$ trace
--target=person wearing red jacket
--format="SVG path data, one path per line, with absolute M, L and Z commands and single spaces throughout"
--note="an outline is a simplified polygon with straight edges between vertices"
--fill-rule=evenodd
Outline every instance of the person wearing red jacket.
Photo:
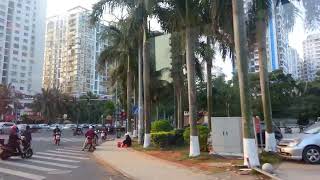
M 92 145 L 94 143 L 92 142 L 95 136 L 96 135 L 94 130 L 92 126 L 90 126 L 89 129 L 85 134 L 86 139 L 84 143 L 82 151 L 84 151 L 84 149 L 86 149 L 88 145 Z M 94 147 L 93 147 L 94 149 L 96 148 Z

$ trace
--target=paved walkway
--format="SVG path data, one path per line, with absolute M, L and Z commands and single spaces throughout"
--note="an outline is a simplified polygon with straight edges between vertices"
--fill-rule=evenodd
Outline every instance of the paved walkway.
M 189 168 L 183 166 L 175 163 L 153 157 L 149 155 L 130 149 L 117 148 L 116 141 L 108 141 L 105 143 L 100 145 L 94 153 L 96 158 L 103 161 L 115 169 L 119 171 L 131 179 L 140 180 L 168 180 L 172 179 L 183 180 L 225 180 L 229 179 L 242 180 L 251 180 L 256 179 L 252 176 L 238 175 L 232 172 L 222 173 L 211 175 L 202 171 Z
M 279 177 L 284 180 L 314 180 L 319 179 L 320 166 L 318 165 L 313 165 L 307 164 L 303 162 L 295 161 L 287 161 L 289 162 L 284 162 L 277 168 L 276 172 L 278 176 Z

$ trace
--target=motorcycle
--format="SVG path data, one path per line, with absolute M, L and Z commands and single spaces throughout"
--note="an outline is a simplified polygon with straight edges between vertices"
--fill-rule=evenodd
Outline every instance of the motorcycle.
M 58 146 L 60 145 L 61 133 L 55 133 L 54 136 L 54 144 Z
M 82 135 L 83 135 L 83 133 L 81 129 L 80 128 L 76 128 L 73 132 L 73 136 Z
M 21 156 L 21 158 L 28 158 L 32 157 L 33 153 L 33 149 L 32 151 L 30 143 L 26 142 L 24 137 L 22 135 L 22 138 L 21 143 L 19 141 L 19 146 L 22 143 L 23 149 L 21 150 L 21 154 L 16 148 L 6 145 L 0 144 L 0 158 L 3 160 L 5 160 L 13 156 Z
M 31 158 L 33 154 L 33 151 L 31 147 L 31 143 L 27 141 L 26 140 L 25 136 L 21 136 L 21 140 L 23 148 L 23 152 L 25 153 L 25 157 L 27 158 Z
M 106 132 L 105 131 L 101 131 L 101 138 L 104 142 L 106 140 L 107 136 Z
M 88 150 L 89 152 L 93 152 L 95 149 L 94 139 L 93 139 L 89 137 L 86 138 L 86 143 L 85 147 L 89 146 Z

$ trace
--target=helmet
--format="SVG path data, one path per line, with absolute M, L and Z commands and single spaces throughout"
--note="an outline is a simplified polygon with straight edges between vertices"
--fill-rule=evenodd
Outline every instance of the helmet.
M 89 129 L 93 129 L 93 126 L 89 126 Z
M 11 133 L 17 133 L 18 128 L 16 127 L 18 126 L 14 125 L 11 127 Z
M 30 126 L 28 125 L 27 124 L 26 129 L 30 129 Z
M 56 129 L 57 128 L 60 126 L 56 125 Z

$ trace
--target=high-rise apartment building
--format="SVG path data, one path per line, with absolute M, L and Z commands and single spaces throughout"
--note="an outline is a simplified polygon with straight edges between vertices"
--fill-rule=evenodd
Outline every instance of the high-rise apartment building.
M 299 62 L 303 60 L 299 57 L 299 54 L 297 50 L 291 47 L 289 47 L 288 50 L 288 54 L 287 58 L 289 63 L 288 64 L 288 73 L 292 75 L 291 76 L 296 80 L 299 79 L 299 71 L 298 73 L 299 66 Z
M 90 11 L 82 7 L 76 7 L 69 10 L 64 14 L 48 18 L 47 21 L 47 27 L 45 41 L 45 64 L 43 70 L 44 75 L 43 78 L 43 88 L 58 88 L 64 93 L 75 96 L 79 96 L 87 93 L 88 92 L 92 92 L 97 95 L 106 95 L 107 93 L 106 75 L 99 74 L 97 67 L 97 62 L 100 52 L 105 48 L 105 42 L 100 39 L 100 33 L 105 26 L 101 24 L 94 27 L 90 24 Z
M 268 61 L 267 65 L 268 67 L 268 71 L 272 71 L 278 69 L 282 69 L 285 74 L 289 73 L 289 69 L 288 49 L 289 47 L 288 42 L 289 32 L 286 26 L 285 9 L 285 5 L 280 4 L 276 4 L 276 0 L 270 2 L 272 7 L 270 10 L 270 14 L 268 22 L 268 28 L 266 34 L 266 48 Z M 258 54 L 258 50 L 257 48 L 252 52 L 250 53 L 249 72 L 259 72 Z
M 24 94 L 31 95 L 41 91 L 41 83 L 43 59 L 44 47 L 45 20 L 46 12 L 46 0 L 1 0 L 0 3 L 0 84 L 10 84 L 16 88 L 14 89 Z
M 319 70 L 320 72 L 320 34 L 313 34 L 308 36 L 307 35 L 307 39 L 303 41 L 303 48 L 304 58 L 304 62 L 306 69 L 305 68 L 306 77 L 305 79 L 309 81 L 311 81 L 315 79 L 316 78 L 316 74 Z

